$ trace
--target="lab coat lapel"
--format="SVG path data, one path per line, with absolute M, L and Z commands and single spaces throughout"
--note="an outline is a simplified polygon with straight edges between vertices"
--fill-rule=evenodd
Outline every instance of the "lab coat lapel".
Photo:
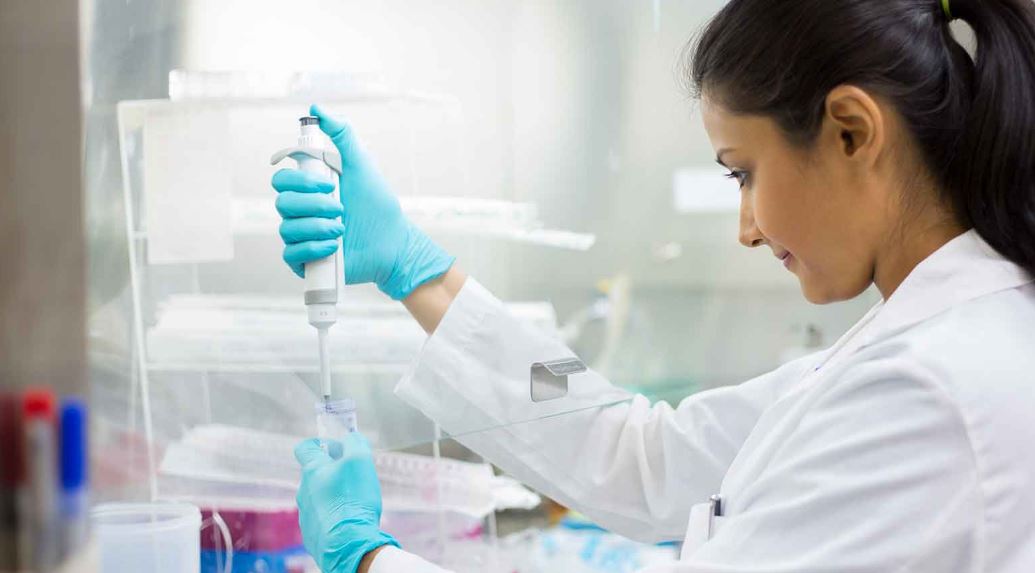
M 857 351 L 947 310 L 956 305 L 985 295 L 1020 286 L 1035 281 L 1024 269 L 1002 256 L 986 243 L 973 229 L 948 242 L 916 267 L 888 300 L 878 303 L 829 350 L 823 354 L 813 369 L 803 376 L 811 381 L 796 389 L 803 392 L 814 382 L 818 373 L 829 371 L 834 364 L 849 358 Z
M 858 350 L 943 312 L 955 306 L 986 295 L 1021 286 L 1035 281 L 1024 269 L 1002 256 L 984 241 L 976 231 L 970 230 L 949 242 L 918 265 L 885 303 L 870 325 L 855 341 L 854 350 Z

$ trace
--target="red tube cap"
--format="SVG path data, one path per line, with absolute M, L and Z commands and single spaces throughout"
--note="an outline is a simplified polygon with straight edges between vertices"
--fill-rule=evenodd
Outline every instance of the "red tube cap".
M 56 416 L 55 397 L 51 390 L 39 388 L 25 390 L 23 397 L 23 414 L 26 419 L 43 419 L 53 422 Z

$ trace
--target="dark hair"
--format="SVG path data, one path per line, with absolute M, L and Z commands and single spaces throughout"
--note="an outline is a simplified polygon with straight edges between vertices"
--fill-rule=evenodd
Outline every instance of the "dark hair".
M 961 223 L 972 227 L 1001 254 L 1035 274 L 1035 4 L 1030 0 L 950 0 L 951 16 L 964 20 L 973 30 L 977 41 L 974 60 L 953 37 L 941 0 L 732 0 L 722 9 L 690 47 L 689 77 L 695 97 L 706 93 L 734 113 L 754 114 L 773 118 L 791 142 L 805 146 L 814 141 L 823 119 L 827 94 L 838 85 L 851 84 L 891 100 L 911 132 L 930 177 L 938 184 Z

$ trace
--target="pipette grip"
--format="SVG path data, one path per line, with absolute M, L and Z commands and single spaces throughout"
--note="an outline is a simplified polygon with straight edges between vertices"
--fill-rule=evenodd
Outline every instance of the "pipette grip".
M 321 259 L 304 264 L 305 278 L 305 304 L 310 305 L 335 305 L 338 300 L 339 283 L 342 272 L 339 266 L 340 247 L 336 253 Z M 336 174 L 330 169 L 322 159 L 302 155 L 296 156 L 300 170 L 317 175 L 325 179 L 333 181 L 337 180 Z M 314 141 L 320 134 L 318 127 L 314 125 L 308 126 L 303 126 L 303 132 L 299 142 L 300 147 L 315 147 Z M 339 191 L 336 184 L 335 190 L 330 195 L 336 200 L 340 199 Z M 333 323 L 334 317 L 327 316 L 325 319 Z M 310 316 L 311 320 L 319 317 Z M 317 133 L 306 133 L 314 130 Z

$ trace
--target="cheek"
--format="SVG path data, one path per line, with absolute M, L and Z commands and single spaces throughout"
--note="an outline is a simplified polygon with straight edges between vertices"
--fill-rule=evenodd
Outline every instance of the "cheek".
M 798 278 L 806 298 L 813 303 L 821 304 L 850 299 L 862 292 L 869 286 L 872 276 L 872 267 L 868 265 L 865 250 L 859 246 L 875 231 L 867 223 L 867 209 L 856 201 L 849 201 L 852 191 L 848 183 L 816 162 L 810 163 L 807 169 L 800 168 L 794 161 L 788 159 L 760 172 L 750 192 L 755 226 L 773 245 L 790 251 L 795 258 L 790 268 Z
M 755 222 L 759 230 L 772 242 L 793 252 L 803 247 L 802 241 L 809 236 L 808 213 L 813 209 L 810 203 L 811 185 L 795 169 L 778 168 L 757 181 L 757 186 L 752 191 Z
M 844 272 L 843 263 L 836 254 L 837 246 L 843 239 L 844 228 L 842 218 L 832 208 L 831 200 L 834 192 L 828 181 L 805 174 L 795 167 L 778 169 L 767 181 L 760 181 L 754 200 L 755 222 L 760 232 L 775 246 L 791 252 L 795 259 L 792 263 L 792 271 L 807 282 L 829 282 L 828 275 L 837 276 Z

